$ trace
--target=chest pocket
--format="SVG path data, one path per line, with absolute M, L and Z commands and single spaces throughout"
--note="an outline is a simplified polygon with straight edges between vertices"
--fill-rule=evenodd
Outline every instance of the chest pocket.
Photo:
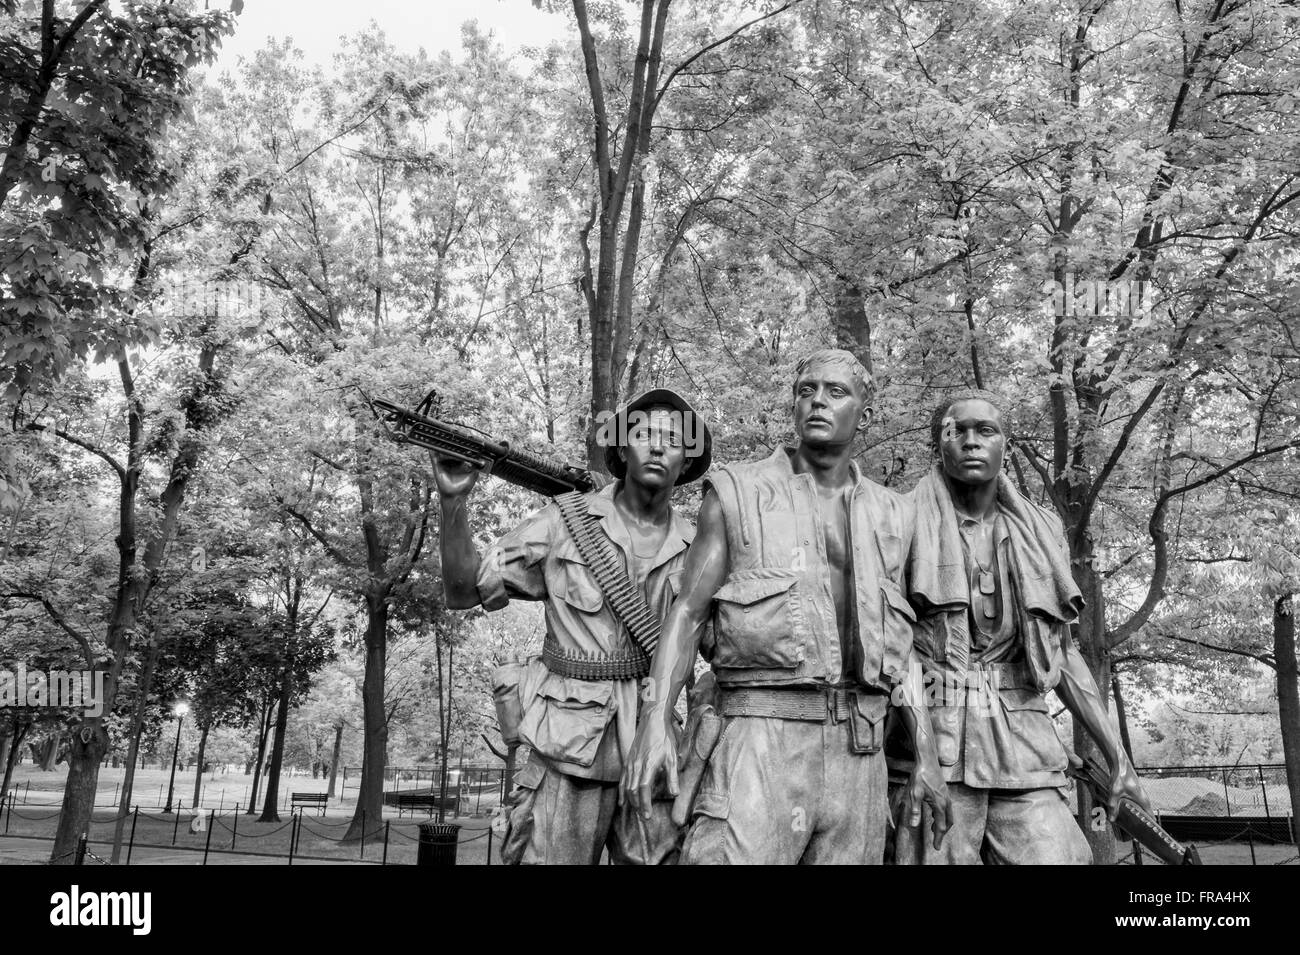
M 549 593 L 579 611 L 591 614 L 598 613 L 603 606 L 604 597 L 589 568 L 583 561 L 576 548 L 571 544 L 556 549 L 546 564 L 545 575 Z
M 901 569 L 903 554 L 903 542 L 900 535 L 881 530 L 877 535 L 885 576 L 891 578 L 895 577 Z
M 715 647 L 712 662 L 717 667 L 796 669 L 804 657 L 796 573 L 780 570 L 740 571 L 732 575 L 715 595 Z

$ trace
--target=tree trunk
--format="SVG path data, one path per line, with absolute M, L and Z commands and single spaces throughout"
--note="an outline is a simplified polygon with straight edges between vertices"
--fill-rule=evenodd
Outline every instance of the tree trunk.
M 268 701 L 264 701 L 262 712 L 259 718 L 258 747 L 253 771 L 254 775 L 246 813 L 250 815 L 255 815 L 260 783 L 265 762 L 265 754 L 270 725 L 270 717 L 273 709 Z
M 53 770 L 57 763 L 57 758 L 63 737 L 62 732 L 56 732 L 53 736 L 47 739 L 42 750 L 40 761 L 40 769 L 47 772 Z
M 591 411 L 587 434 L 588 467 L 604 473 L 606 465 L 598 436 L 602 417 L 616 408 L 631 335 L 631 315 L 637 253 L 643 216 L 644 185 L 641 168 L 650 151 L 650 136 L 658 98 L 658 75 L 669 0 L 642 0 L 642 17 L 637 56 L 633 65 L 630 101 L 623 125 L 623 144 L 617 155 L 611 147 L 611 131 L 595 40 L 589 26 L 585 0 L 574 0 L 574 12 L 579 30 L 593 118 L 593 163 L 600 193 L 597 261 L 593 277 L 588 237 L 592 222 L 581 233 L 584 264 L 583 284 L 591 335 Z M 630 186 L 632 192 L 626 232 L 622 231 L 624 204 Z
M 1294 608 L 1294 594 L 1286 594 L 1276 599 L 1273 610 L 1274 656 L 1276 662 L 1279 716 L 1292 818 L 1292 833 L 1296 846 L 1300 850 L 1300 821 L 1296 820 L 1300 812 L 1300 675 L 1297 664 Z
M 868 371 L 872 371 L 871 342 L 871 331 L 870 322 L 866 312 L 863 294 L 857 285 L 841 275 L 835 282 L 835 296 L 832 320 L 837 346 L 852 353 Z
M 200 802 L 202 778 L 206 745 L 211 722 L 205 721 L 201 728 L 200 742 L 198 747 L 196 772 L 194 792 L 192 802 L 192 808 L 198 808 Z
M 198 374 L 185 413 L 187 431 L 170 463 L 167 483 L 158 498 L 163 516 L 147 543 L 142 559 L 137 559 L 137 523 L 135 506 L 138 494 L 145 423 L 143 406 L 137 396 L 129 363 L 124 354 L 117 362 L 127 407 L 127 466 L 118 466 L 119 487 L 117 544 L 119 564 L 114 601 L 107 630 L 108 666 L 105 676 L 103 708 L 100 716 L 84 718 L 73 732 L 63 804 L 51 854 L 51 862 L 70 862 L 80 837 L 91 823 L 100 765 L 111 744 L 104 723 L 113 712 L 120 677 L 138 621 L 174 533 L 189 482 L 198 469 L 203 431 L 212 421 L 200 418 L 208 402 L 196 399 L 216 397 L 218 386 L 213 374 L 218 344 L 204 343 L 196 367 Z M 138 274 L 148 272 L 149 244 Z
M 88 833 L 97 787 L 99 766 L 111 743 L 101 716 L 86 718 L 71 736 L 68 756 L 69 768 L 54 846 L 51 852 L 50 865 L 73 865 L 79 838 Z
M 117 818 L 114 827 L 114 837 L 110 863 L 119 864 L 126 818 L 130 811 L 133 795 L 134 778 L 150 688 L 160 647 L 155 638 L 151 641 L 140 683 L 130 731 L 130 740 Z
M 341 720 L 335 727 L 335 737 L 330 765 L 328 794 L 329 798 L 335 798 L 336 783 L 344 725 Z
M 293 677 L 291 657 L 286 662 L 280 689 L 270 767 L 267 777 L 264 805 L 259 821 L 266 822 L 276 822 L 280 819 L 277 808 L 279 777 L 281 771 Z
M 21 745 L 28 728 L 20 724 L 18 714 L 14 713 L 11 718 L 10 729 L 6 738 L 8 745 L 4 757 L 4 767 L 3 778 L 0 782 L 0 805 L 3 805 L 4 797 L 8 792 L 11 784 L 13 769 L 20 757 Z
M 369 594 L 367 598 L 368 612 L 365 667 L 362 692 L 363 710 L 363 755 L 359 791 L 353 818 L 343 841 L 360 840 L 363 830 L 368 838 L 382 828 L 384 767 L 386 763 L 387 719 L 384 703 L 388 606 L 384 595 Z

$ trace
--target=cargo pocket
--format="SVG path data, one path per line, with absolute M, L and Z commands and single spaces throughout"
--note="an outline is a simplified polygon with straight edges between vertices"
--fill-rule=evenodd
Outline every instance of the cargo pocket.
M 1032 778 L 1036 774 L 1064 771 L 1068 764 L 1068 758 L 1053 724 L 1045 697 L 1033 688 L 1002 687 L 997 691 L 1007 722 L 1010 735 L 1006 748 L 1014 754 L 1014 772 L 1024 778 Z
M 704 816 L 719 820 L 726 820 L 730 813 L 730 798 L 727 794 L 711 791 L 701 790 L 697 796 L 692 809 L 692 819 Z
M 728 860 L 727 843 L 729 830 L 730 798 L 726 794 L 702 789 L 697 796 L 692 811 L 690 826 L 681 853 L 680 864 L 693 865 L 713 865 L 726 864 Z
M 855 694 L 849 713 L 850 751 L 856 755 L 877 753 L 883 747 L 885 719 L 888 710 L 889 698 L 886 694 Z
M 914 641 L 914 628 L 917 618 L 915 612 L 897 584 L 892 581 L 884 581 L 881 586 L 882 598 L 883 645 L 881 675 L 893 681 L 901 680 L 906 672 L 906 666 Z
M 614 713 L 612 682 L 576 680 L 549 673 L 539 684 L 536 693 L 525 709 L 521 732 L 522 737 L 543 757 L 549 760 L 572 763 L 585 768 L 592 766 L 603 734 Z
M 715 646 L 712 662 L 715 667 L 758 669 L 796 669 L 804 658 L 798 607 L 797 574 L 786 571 L 748 571 L 731 575 L 715 595 Z
M 501 860 L 506 865 L 519 865 L 534 833 L 534 808 L 538 792 L 545 775 L 545 767 L 541 762 L 531 758 L 515 776 L 515 789 L 510 796 L 500 818 L 504 820 L 502 827 Z

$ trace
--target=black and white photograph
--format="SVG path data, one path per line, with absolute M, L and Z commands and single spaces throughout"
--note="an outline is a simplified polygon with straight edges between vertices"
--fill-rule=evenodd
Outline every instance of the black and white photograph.
M 1222 934 L 1288 922 L 1260 884 L 1300 865 L 1300 700 L 1295 615 L 1300 598 L 1300 3 L 1279 0 L 0 0 L 0 872 L 31 889 L 16 926 L 168 939 L 187 894 L 247 887 L 310 901 L 322 942 L 346 923 L 338 887 L 404 887 L 403 918 L 420 917 L 423 894 L 470 880 L 518 915 L 526 897 L 506 873 L 459 874 L 449 866 L 885 865 L 866 885 L 920 922 L 1028 907 L 1057 933 L 1171 928 Z M 898 867 L 1053 866 L 1050 877 L 911 871 Z M 690 889 L 670 878 L 628 907 Z

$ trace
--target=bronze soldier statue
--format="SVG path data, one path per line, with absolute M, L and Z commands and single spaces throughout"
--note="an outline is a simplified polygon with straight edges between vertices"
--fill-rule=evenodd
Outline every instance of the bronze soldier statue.
M 597 864 L 606 848 L 617 863 L 656 864 L 675 862 L 681 831 L 670 821 L 671 801 L 659 801 L 645 818 L 618 804 L 618 781 L 635 732 L 641 681 L 649 671 L 649 655 L 641 649 L 594 574 L 556 499 L 499 540 L 482 561 L 471 537 L 465 502 L 479 472 L 443 458 L 435 462 L 442 513 L 441 558 L 445 594 L 449 607 L 499 609 L 512 598 L 545 602 L 546 634 L 542 657 L 530 662 L 514 686 L 498 687 L 498 693 L 519 693 L 511 708 L 522 715 L 518 728 L 502 727 L 507 738 L 516 734 L 532 751 L 516 776 L 503 855 L 507 862 L 530 864 Z M 674 487 L 698 479 L 710 466 L 711 438 L 706 424 L 682 397 L 664 388 L 640 394 L 601 427 L 607 466 L 617 481 L 578 499 L 595 542 L 611 555 L 613 573 L 644 599 L 648 614 L 661 618 L 677 593 L 686 551 L 695 534 L 692 525 L 670 506 Z
M 1113 820 L 1120 798 L 1129 797 L 1148 809 L 1135 773 L 1106 714 L 1101 695 L 1068 630 L 1084 603 L 1071 574 L 1062 523 L 1055 514 L 1026 500 L 1002 471 L 1009 437 L 998 399 L 985 391 L 947 397 L 934 412 L 930 426 L 935 463 L 911 494 L 916 510 L 916 534 L 909 562 L 909 595 L 920 615 L 915 644 L 925 671 L 925 687 L 940 758 L 953 802 L 953 827 L 942 847 L 926 845 L 920 827 L 898 826 L 895 861 L 902 864 L 1088 864 L 1091 850 L 1062 795 L 1068 758 L 1050 719 L 1045 694 L 1052 689 L 1097 742 L 1111 767 L 1109 809 Z
M 718 687 L 723 728 L 700 779 L 681 863 L 882 863 L 889 820 L 887 774 L 882 745 L 891 689 L 909 677 L 913 637 L 914 614 L 904 595 L 903 576 L 914 516 L 907 499 L 866 479 L 851 458 L 852 440 L 870 422 L 872 386 L 869 374 L 849 352 L 823 349 L 800 362 L 792 392 L 797 443 L 763 460 L 719 469 L 710 476 L 679 599 L 667 616 L 647 689 L 652 701 L 646 706 L 624 776 L 623 793 L 642 813 L 652 813 L 654 788 L 662 770 L 671 793 L 679 793 L 679 759 L 673 740 L 673 707 L 692 669 L 697 647 L 709 658 Z M 947 799 L 918 686 L 916 697 L 900 711 L 921 757 L 912 775 L 913 818 L 919 823 L 922 800 L 930 807 L 936 842 L 946 829 Z M 714 638 L 701 648 L 701 638 L 711 617 Z

